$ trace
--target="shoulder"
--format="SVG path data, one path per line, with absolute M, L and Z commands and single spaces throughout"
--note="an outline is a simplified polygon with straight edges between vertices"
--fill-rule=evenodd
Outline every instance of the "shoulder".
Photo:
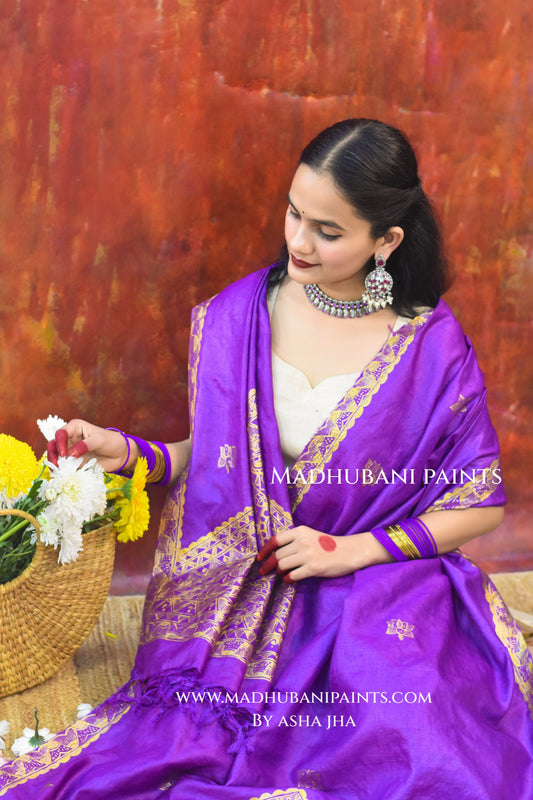
M 419 317 L 415 317 L 413 323 L 426 317 L 427 321 L 420 328 L 421 337 L 427 340 L 431 345 L 440 349 L 447 349 L 452 345 L 461 349 L 467 349 L 472 346 L 455 315 L 447 303 L 441 298 L 434 309 L 422 313 Z
M 421 361 L 430 365 L 434 374 L 444 380 L 446 375 L 450 377 L 466 369 L 481 376 L 474 347 L 448 304 L 441 298 L 435 308 L 427 314 L 426 323 L 419 325 L 425 314 L 412 320 L 413 324 L 419 323 L 414 339 L 416 353 Z
M 260 296 L 264 293 L 266 299 L 266 289 L 268 282 L 268 276 L 271 269 L 276 265 L 270 265 L 252 272 L 237 280 L 229 284 L 217 294 L 206 300 L 201 303 L 193 309 L 193 317 L 204 309 L 204 313 L 209 306 L 210 313 L 220 312 L 224 309 L 229 309 L 234 308 L 235 303 L 241 305 L 251 303 L 255 297 Z

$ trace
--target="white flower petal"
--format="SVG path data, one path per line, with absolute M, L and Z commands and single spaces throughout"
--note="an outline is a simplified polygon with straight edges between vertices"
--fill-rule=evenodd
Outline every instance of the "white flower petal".
M 40 497 L 48 502 L 48 506 L 41 515 L 44 524 L 41 537 L 45 544 L 60 545 L 59 563 L 70 563 L 77 560 L 78 555 L 82 548 L 82 524 L 94 517 L 105 513 L 107 504 L 107 493 L 103 469 L 94 458 L 83 465 L 82 459 L 59 457 L 57 466 L 47 462 L 50 468 L 51 478 L 43 483 L 39 491 Z
M 52 546 L 57 549 L 59 542 L 59 524 L 53 514 L 53 510 L 47 509 L 37 516 L 37 520 L 40 526 L 41 534 L 41 541 L 47 546 Z
M 24 728 L 23 735 L 15 740 L 10 748 L 16 757 L 23 755 L 34 750 L 37 746 L 30 744 L 30 740 L 34 735 L 35 731 L 29 728 Z M 49 728 L 42 728 L 38 730 L 38 734 L 46 741 L 52 739 L 54 735 L 50 733 Z
M 35 749 L 29 742 L 29 737 L 23 736 L 16 739 L 13 743 L 11 747 L 13 754 L 18 757 L 25 754 L 30 752 Z
M 4 766 L 5 764 L 9 763 L 8 760 L 0 756 L 0 767 Z
M 60 542 L 60 549 L 58 557 L 58 563 L 63 564 L 74 563 L 77 559 L 79 554 L 83 549 L 83 544 L 81 527 L 73 527 L 69 528 L 64 525 Z
M 66 425 L 66 422 L 56 415 L 49 415 L 46 420 L 37 420 L 37 424 L 44 437 L 49 441 L 53 440 L 57 431 Z
M 4 737 L 5 736 L 9 733 L 10 729 L 10 725 L 8 721 L 4 719 L 5 720 L 0 720 L 0 737 Z
M 81 719 L 85 717 L 93 710 L 93 706 L 88 703 L 82 703 L 77 706 L 77 719 Z

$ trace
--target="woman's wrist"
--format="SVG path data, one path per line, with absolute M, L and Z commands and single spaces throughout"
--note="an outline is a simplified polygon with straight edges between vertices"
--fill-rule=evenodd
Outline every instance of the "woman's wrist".
M 172 474 L 172 461 L 167 447 L 164 443 L 148 441 L 124 432 L 117 428 L 107 428 L 121 435 L 125 448 L 125 456 L 120 466 L 114 472 L 120 474 L 130 475 L 134 471 L 138 458 L 142 457 L 146 459 L 148 470 L 147 483 L 157 483 L 165 486 L 170 482 Z
M 402 561 L 425 558 L 432 558 L 438 555 L 437 545 L 431 532 L 423 521 L 417 517 L 411 517 L 385 527 L 378 527 L 371 529 L 370 533 L 391 556 L 391 560 Z
M 132 473 L 134 470 L 138 459 L 141 455 L 140 449 L 137 444 L 130 436 L 126 435 L 126 437 L 129 443 L 129 449 L 130 451 L 128 460 L 126 466 L 123 468 L 123 472 L 128 473 Z
M 348 547 L 348 555 L 352 571 L 357 571 L 366 567 L 391 562 L 394 560 L 391 555 L 370 532 L 362 532 L 345 538 L 349 540 Z

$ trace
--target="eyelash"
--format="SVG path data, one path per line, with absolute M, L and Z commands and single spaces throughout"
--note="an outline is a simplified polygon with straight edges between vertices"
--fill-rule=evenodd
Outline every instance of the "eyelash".
M 342 235 L 333 235 L 324 233 L 320 227 L 318 227 L 317 232 L 320 237 L 327 241 L 333 241 L 339 238 Z M 289 206 L 288 211 L 289 215 L 299 219 L 300 215 Z

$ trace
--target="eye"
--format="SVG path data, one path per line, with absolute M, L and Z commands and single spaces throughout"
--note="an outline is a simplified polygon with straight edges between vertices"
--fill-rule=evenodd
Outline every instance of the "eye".
M 319 227 L 318 232 L 319 236 L 324 239 L 328 241 L 333 241 L 339 238 L 340 238 L 341 234 L 336 234 L 334 235 L 325 233 Z
M 289 205 L 287 210 L 287 214 L 293 217 L 298 218 L 300 216 L 293 207 Z

